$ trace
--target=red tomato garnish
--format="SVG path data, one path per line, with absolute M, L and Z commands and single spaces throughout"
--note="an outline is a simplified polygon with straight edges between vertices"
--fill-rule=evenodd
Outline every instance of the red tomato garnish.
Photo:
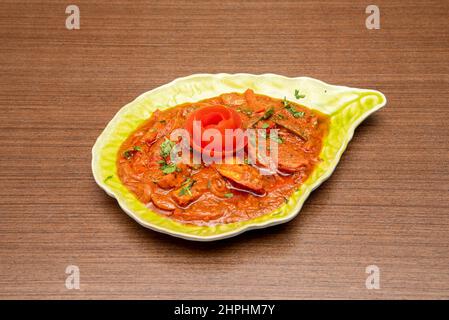
M 222 143 L 222 150 L 215 150 L 215 155 L 220 153 L 227 154 L 231 154 L 238 150 L 242 149 L 247 143 L 247 139 L 243 139 L 243 143 L 238 143 L 238 139 L 234 136 L 232 147 L 227 149 L 225 143 L 227 134 L 226 129 L 232 129 L 231 133 L 238 129 L 242 129 L 242 121 L 239 114 L 233 109 L 220 105 L 212 105 L 199 108 L 190 114 L 186 120 L 186 128 L 190 134 L 192 147 L 197 151 L 202 152 L 206 146 L 210 144 L 213 140 L 203 140 L 203 134 L 206 129 L 216 129 L 220 133 L 213 137 L 213 139 L 221 139 Z M 201 125 L 201 145 L 197 145 L 193 139 L 194 121 L 199 121 Z

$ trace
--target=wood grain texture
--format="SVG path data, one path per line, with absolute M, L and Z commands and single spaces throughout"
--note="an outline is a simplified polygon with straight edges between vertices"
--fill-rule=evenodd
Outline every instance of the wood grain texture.
M 65 28 L 65 1 L 23 1 L 1 0 L 0 9 L 0 298 L 138 298 L 278 298 L 282 299 L 337 298 L 371 299 L 386 298 L 449 298 L 449 27 L 449 1 L 376 1 L 381 11 L 381 30 L 365 29 L 365 1 L 74 1 L 81 9 L 81 30 L 70 31 Z M 291 76 L 307 75 L 334 84 L 377 89 L 387 95 L 388 105 L 360 126 L 333 176 L 308 198 L 300 215 L 289 223 L 213 243 L 195 243 L 174 238 L 142 228 L 121 211 L 116 202 L 96 186 L 90 170 L 91 148 L 106 124 L 122 106 L 142 93 L 179 77 L 202 72 L 213 73 L 222 72 L 275 73 Z M 81 271 L 81 290 L 66 290 L 64 269 L 70 264 L 78 265 Z M 365 289 L 365 267 L 371 264 L 379 266 L 381 273 L 381 290 Z

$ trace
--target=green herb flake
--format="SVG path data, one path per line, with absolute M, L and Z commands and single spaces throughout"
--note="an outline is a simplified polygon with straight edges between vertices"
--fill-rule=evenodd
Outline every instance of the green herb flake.
M 195 180 L 191 180 L 191 178 L 187 178 L 182 184 L 182 187 L 179 192 L 179 196 L 183 196 L 183 195 L 187 194 L 190 196 L 192 196 L 191 189 L 194 184 L 197 181 Z
M 112 176 L 114 175 L 110 175 L 104 179 L 104 183 L 105 183 L 114 177 Z
M 298 118 L 303 117 L 305 114 L 305 112 L 301 111 L 297 111 L 293 106 L 289 105 L 284 108 L 294 116 L 292 117 Z
M 134 146 L 132 149 L 128 150 L 126 150 L 123 154 L 124 158 L 128 160 L 132 158 L 136 152 L 140 152 L 141 151 L 141 147 L 139 146 Z
M 270 134 L 269 138 L 274 141 L 280 144 L 281 143 L 283 143 L 283 141 L 282 137 L 277 136 Z
M 268 128 L 270 125 L 267 123 L 263 123 L 261 127 L 264 129 Z
M 160 152 L 161 156 L 165 158 L 170 155 L 170 153 L 172 149 L 175 144 L 176 143 L 166 138 L 167 139 L 163 142 L 162 143 L 160 147 Z
M 305 94 L 300 94 L 298 89 L 295 89 L 295 93 L 294 94 L 297 100 L 298 99 L 304 98 L 306 97 Z
M 169 174 L 174 172 L 178 169 L 177 168 L 176 164 L 172 163 L 168 164 L 166 163 L 161 166 L 162 173 L 163 172 L 165 174 Z
M 264 115 L 259 119 L 261 120 L 265 120 L 271 117 L 274 113 L 274 107 L 270 107 L 269 109 L 265 111 Z
M 134 154 L 132 150 L 126 150 L 123 154 L 124 158 L 128 160 L 132 158 Z
M 232 193 L 225 193 L 224 196 L 226 198 L 231 198 L 235 195 Z

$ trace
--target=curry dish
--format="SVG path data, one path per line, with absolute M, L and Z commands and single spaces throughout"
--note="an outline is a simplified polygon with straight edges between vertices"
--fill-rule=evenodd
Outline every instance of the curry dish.
M 271 212 L 285 203 L 291 195 L 309 176 L 319 162 L 323 141 L 327 134 L 329 125 L 329 117 L 315 110 L 310 109 L 293 102 L 257 94 L 249 89 L 242 93 L 228 93 L 198 102 L 183 104 L 163 111 L 158 110 L 124 141 L 119 150 L 117 157 L 118 176 L 124 185 L 135 194 L 137 198 L 152 210 L 178 221 L 198 225 L 228 223 L 248 220 Z M 213 128 L 221 132 L 225 129 L 258 129 L 266 132 L 267 145 L 272 146 L 267 140 L 274 140 L 277 151 L 277 163 L 276 170 L 268 169 L 268 161 L 258 153 L 253 162 L 248 160 L 250 151 L 253 146 L 251 139 L 246 139 L 239 154 L 243 154 L 243 159 L 236 159 L 235 164 L 221 163 L 174 163 L 171 158 L 171 151 L 178 142 L 170 140 L 170 135 L 175 129 L 184 128 L 191 133 L 193 120 L 200 120 L 202 128 Z M 203 144 L 190 147 L 190 153 L 202 151 Z M 224 149 L 223 154 L 235 156 L 237 149 Z M 271 136 L 270 131 L 277 132 L 276 136 Z M 298 99 L 303 97 L 294 92 Z M 271 152 L 268 146 L 267 155 Z

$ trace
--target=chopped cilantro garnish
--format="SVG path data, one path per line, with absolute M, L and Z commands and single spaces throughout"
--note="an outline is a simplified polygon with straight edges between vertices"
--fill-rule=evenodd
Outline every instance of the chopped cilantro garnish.
M 300 94 L 298 89 L 295 89 L 295 93 L 294 94 L 297 100 L 298 99 L 305 98 L 305 94 Z
M 298 118 L 303 117 L 305 113 L 302 111 L 298 111 L 288 102 L 284 96 L 283 104 L 285 109 L 291 113 L 295 118 Z M 295 93 L 296 95 L 296 92 Z
M 261 127 L 264 129 L 268 128 L 270 125 L 267 123 L 263 123 Z
M 274 135 L 275 134 L 270 134 L 269 138 L 274 141 L 278 143 L 283 143 L 283 141 L 282 137 Z
M 224 196 L 226 198 L 231 198 L 235 195 L 232 193 L 225 193 Z
M 183 195 L 187 194 L 192 197 L 191 188 L 194 184 L 197 181 L 195 180 L 190 179 L 192 178 L 188 178 L 183 182 L 182 187 L 179 192 L 179 196 L 183 196 Z
M 271 107 L 269 109 L 265 111 L 264 115 L 259 119 L 264 120 L 265 120 L 269 118 L 273 115 L 274 111 L 274 109 L 275 108 Z
M 126 150 L 123 154 L 124 157 L 129 160 L 130 159 L 133 157 L 136 152 L 140 152 L 141 151 L 141 147 L 139 146 L 134 146 L 132 149 L 128 150 Z
M 305 114 L 305 112 L 301 111 L 297 111 L 293 106 L 289 105 L 285 107 L 286 110 L 290 112 L 293 116 L 293 117 L 298 118 L 303 117 Z
M 123 154 L 123 155 L 126 159 L 130 159 L 132 158 L 134 154 L 132 150 L 126 150 Z
M 174 172 L 177 171 L 177 167 L 176 164 L 172 163 L 169 164 L 165 163 L 161 166 L 162 173 L 163 172 L 165 174 L 169 174 Z
M 165 158 L 170 155 L 170 153 L 172 149 L 175 144 L 176 143 L 166 138 L 167 139 L 163 142 L 162 143 L 160 147 L 160 152 L 161 156 Z
M 105 183 L 109 180 L 113 178 L 113 175 L 110 175 L 104 179 L 104 183 Z

